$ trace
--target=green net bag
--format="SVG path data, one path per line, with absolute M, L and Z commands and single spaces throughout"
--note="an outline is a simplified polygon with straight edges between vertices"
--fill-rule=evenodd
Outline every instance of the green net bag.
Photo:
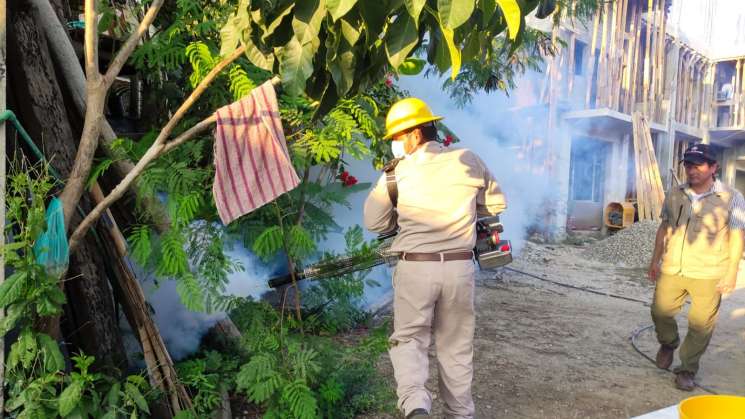
M 64 223 L 64 215 L 61 201 L 56 196 L 50 202 L 46 212 L 46 220 L 47 228 L 39 237 L 35 242 L 33 250 L 37 263 L 44 266 L 48 274 L 55 277 L 60 277 L 67 270 L 69 259 L 69 250 Z

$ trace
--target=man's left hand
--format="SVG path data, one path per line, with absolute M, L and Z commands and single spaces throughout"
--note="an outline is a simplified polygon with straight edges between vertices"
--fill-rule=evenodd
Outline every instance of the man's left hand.
M 737 281 L 737 273 L 732 274 L 728 274 L 723 278 L 721 279 L 717 285 L 717 290 L 723 295 L 731 293 L 735 288 Z

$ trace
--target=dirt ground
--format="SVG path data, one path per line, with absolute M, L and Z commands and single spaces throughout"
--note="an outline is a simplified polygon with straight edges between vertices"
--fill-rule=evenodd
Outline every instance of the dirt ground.
M 692 395 L 673 388 L 673 373 L 658 369 L 634 350 L 630 343 L 631 333 L 651 324 L 649 309 L 644 304 L 567 288 L 509 271 L 480 273 L 476 297 L 477 325 L 475 340 L 475 374 L 473 386 L 477 418 L 629 418 L 672 405 Z M 530 244 L 509 267 L 567 284 L 650 302 L 653 288 L 646 279 L 644 271 L 614 267 L 586 259 L 582 246 Z M 724 300 L 719 324 L 711 345 L 704 356 L 697 382 L 718 393 L 745 395 L 745 276 L 742 269 L 737 291 Z M 648 329 L 638 335 L 637 344 L 642 351 L 653 357 L 658 347 L 652 330 Z M 437 395 L 437 371 L 434 349 L 430 354 L 430 380 L 427 386 Z M 393 386 L 392 369 L 386 357 L 381 366 Z M 433 417 L 442 417 L 442 404 L 435 399 Z M 685 333 L 685 315 L 679 315 L 680 332 Z M 692 394 L 706 394 L 698 388 Z

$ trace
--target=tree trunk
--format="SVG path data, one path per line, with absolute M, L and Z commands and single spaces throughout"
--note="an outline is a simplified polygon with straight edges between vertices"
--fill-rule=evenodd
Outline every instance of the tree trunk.
M 27 3 L 19 0 L 8 0 L 9 9 L 8 53 L 13 59 L 9 61 L 9 96 L 22 123 L 41 150 L 65 179 L 69 176 L 74 163 L 79 136 L 72 130 L 45 38 L 35 23 L 32 13 Z M 99 368 L 126 368 L 126 358 L 117 321 L 104 263 L 94 238 L 89 233 L 77 253 L 71 256 L 70 267 L 65 285 L 70 316 L 66 320 L 66 339 L 73 347 L 95 356 Z M 80 215 L 75 213 L 70 226 L 76 226 L 80 221 Z M 87 211 L 91 206 L 86 196 L 80 204 Z M 50 332 L 59 337 L 59 326 L 52 325 Z

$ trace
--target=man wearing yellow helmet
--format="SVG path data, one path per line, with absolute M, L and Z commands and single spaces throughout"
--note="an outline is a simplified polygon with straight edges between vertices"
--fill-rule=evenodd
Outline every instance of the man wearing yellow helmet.
M 446 414 L 453 418 L 472 418 L 474 414 L 471 385 L 473 375 L 474 293 L 475 268 L 472 250 L 476 242 L 476 217 L 500 214 L 506 207 L 505 199 L 497 183 L 481 159 L 470 150 L 457 148 L 446 148 L 436 141 L 437 130 L 433 122 L 443 118 L 434 115 L 423 101 L 409 97 L 393 104 L 386 118 L 386 139 L 391 139 L 398 163 L 389 166 L 366 200 L 364 210 L 364 223 L 372 232 L 385 233 L 399 229 L 390 249 L 400 255 L 393 277 L 394 295 L 394 331 L 390 339 L 390 354 L 397 383 L 398 406 L 407 418 L 427 417 L 431 409 L 431 395 L 425 387 L 428 376 L 428 350 L 433 333 L 438 360 L 440 393 Z

